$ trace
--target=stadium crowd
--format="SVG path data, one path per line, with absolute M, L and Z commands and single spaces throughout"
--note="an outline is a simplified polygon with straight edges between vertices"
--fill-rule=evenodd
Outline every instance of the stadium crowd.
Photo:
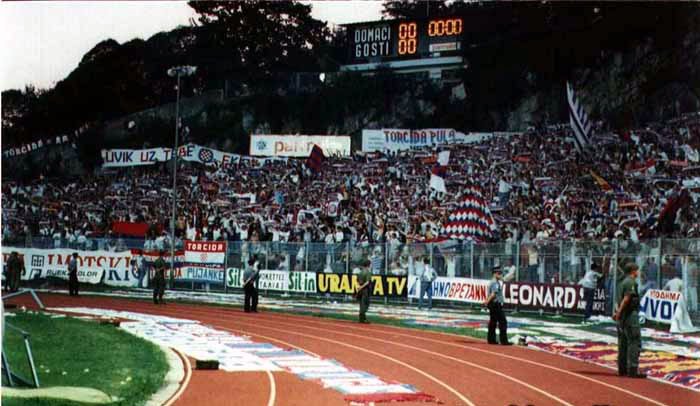
M 522 242 L 556 239 L 598 240 L 621 239 L 639 240 L 663 235 L 673 237 L 700 237 L 700 194 L 700 114 L 690 114 L 673 121 L 627 132 L 594 136 L 593 148 L 581 155 L 566 138 L 568 125 L 531 129 L 523 134 L 493 138 L 474 144 L 456 144 L 437 147 L 452 151 L 446 176 L 447 194 L 429 188 L 429 180 L 437 149 L 422 148 L 392 153 L 355 153 L 350 157 L 328 157 L 319 172 L 309 171 L 303 159 L 257 164 L 252 159 L 226 169 L 181 162 L 178 179 L 177 245 L 184 239 L 244 241 L 285 241 L 375 243 L 406 243 L 436 240 L 451 210 L 460 202 L 462 187 L 471 181 L 481 186 L 499 230 L 493 241 Z M 120 238 L 136 230 L 129 225 L 142 224 L 150 248 L 168 248 L 171 210 L 171 171 L 166 163 L 152 166 L 98 170 L 95 174 L 78 179 L 46 178 L 23 182 L 2 181 L 2 237 L 5 242 L 45 237 L 80 247 L 92 237 L 106 237 L 110 249 L 119 249 Z M 662 227 L 657 219 L 672 198 L 680 202 L 668 227 Z

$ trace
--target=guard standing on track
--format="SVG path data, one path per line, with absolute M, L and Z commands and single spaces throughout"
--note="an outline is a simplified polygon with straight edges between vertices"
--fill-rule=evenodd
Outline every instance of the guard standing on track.
M 166 268 L 166 264 L 163 258 L 163 252 L 164 251 L 160 250 L 158 259 L 154 263 L 155 272 L 153 280 L 153 298 L 154 304 L 165 304 L 163 297 L 164 295 L 166 280 L 165 272 Z
M 73 253 L 71 258 L 68 264 L 69 282 L 69 296 L 78 296 L 79 285 L 78 274 L 77 275 L 78 267 L 78 253 Z
M 24 270 L 24 265 L 23 261 L 21 261 L 17 252 L 13 251 L 10 256 L 7 263 L 7 273 L 6 277 L 7 283 L 6 289 L 11 292 L 16 292 L 19 287 L 21 276 Z
M 366 317 L 366 314 L 370 305 L 370 297 L 372 284 L 371 280 L 372 276 L 369 269 L 369 263 L 366 261 L 358 277 L 358 282 L 360 285 L 355 294 L 356 297 L 359 302 L 359 323 L 369 323 Z
M 633 263 L 629 263 L 624 269 L 627 276 L 622 282 L 616 299 L 617 308 L 612 320 L 617 321 L 619 334 L 618 335 L 618 371 L 621 376 L 627 376 L 633 378 L 646 378 L 645 374 L 640 373 L 638 369 L 641 346 L 641 331 L 639 321 L 639 308 L 640 300 L 636 280 L 639 274 L 639 267 Z
M 499 328 L 499 337 L 501 345 L 513 345 L 508 341 L 507 330 L 507 321 L 503 309 L 504 299 L 501 282 L 502 276 L 502 272 L 501 267 L 497 266 L 493 268 L 493 278 L 490 283 L 487 291 L 488 296 L 483 305 L 488 307 L 490 315 L 487 340 L 489 344 L 498 344 L 495 333 L 497 323 Z
M 256 258 L 254 254 L 249 260 L 246 268 L 244 272 L 244 282 L 243 286 L 244 290 L 244 312 L 248 313 L 251 312 L 257 313 L 258 296 L 258 292 L 256 284 L 259 278 L 259 269 L 257 269 Z

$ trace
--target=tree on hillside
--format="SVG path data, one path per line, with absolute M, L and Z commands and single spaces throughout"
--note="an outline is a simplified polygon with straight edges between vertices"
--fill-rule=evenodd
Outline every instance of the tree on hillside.
M 441 15 L 451 8 L 444 0 L 430 0 L 432 1 L 417 0 L 397 1 L 393 0 L 391 1 L 384 1 L 382 13 L 385 17 L 401 19 L 413 19 L 426 18 L 432 16 Z
M 293 2 L 281 2 L 244 0 L 233 2 L 208 2 L 192 1 L 188 3 L 199 15 L 198 21 L 206 31 L 208 39 L 215 42 L 214 46 L 228 51 L 233 67 L 239 67 L 251 74 L 260 75 L 267 75 L 276 70 L 314 70 L 322 49 L 329 41 L 330 33 L 325 23 L 314 19 L 310 16 L 311 6 Z

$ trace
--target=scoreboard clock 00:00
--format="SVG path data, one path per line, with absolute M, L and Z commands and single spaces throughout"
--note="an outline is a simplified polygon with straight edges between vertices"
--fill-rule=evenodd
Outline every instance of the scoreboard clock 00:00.
M 400 59 L 417 59 L 431 56 L 431 54 L 439 53 L 442 55 L 458 53 L 462 47 L 464 25 L 462 17 L 449 17 L 424 20 L 402 20 L 380 21 L 347 25 L 349 47 L 348 45 L 349 63 L 379 62 Z

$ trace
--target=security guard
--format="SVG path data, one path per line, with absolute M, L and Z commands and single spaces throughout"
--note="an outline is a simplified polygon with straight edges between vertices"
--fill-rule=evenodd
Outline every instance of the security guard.
M 244 272 L 244 280 L 243 284 L 244 292 L 244 311 L 247 313 L 252 312 L 257 313 L 257 306 L 259 297 L 258 290 L 256 285 L 260 277 L 259 264 L 257 263 L 257 259 L 254 254 L 249 260 L 246 268 Z
M 639 308 L 640 300 L 636 280 L 639 274 L 639 267 L 634 263 L 628 263 L 624 269 L 627 276 L 622 282 L 617 294 L 616 300 L 617 304 L 616 311 L 612 319 L 618 322 L 618 371 L 621 376 L 627 376 L 633 378 L 646 378 L 645 374 L 640 373 L 638 369 L 641 346 L 641 331 L 639 321 Z
M 153 293 L 153 300 L 155 304 L 165 304 L 163 297 L 165 289 L 166 281 L 165 271 L 166 269 L 166 264 L 163 258 L 163 252 L 164 251 L 160 250 L 158 259 L 154 262 L 155 274 L 153 280 L 153 284 L 154 288 Z
M 24 265 L 23 261 L 21 261 L 17 252 L 13 251 L 10 256 L 7 263 L 7 287 L 8 291 L 12 292 L 16 292 L 19 287 L 21 276 L 24 270 Z
M 483 304 L 489 308 L 490 318 L 488 328 L 487 342 L 490 344 L 499 344 L 496 340 L 496 327 L 498 324 L 500 344 L 508 346 L 512 344 L 508 341 L 507 330 L 507 321 L 503 309 L 504 299 L 501 282 L 502 278 L 502 272 L 501 267 L 497 266 L 492 269 L 493 278 L 489 284 L 488 291 L 488 296 Z
M 71 260 L 70 258 L 68 265 L 69 281 L 69 296 L 78 296 L 79 285 L 78 274 L 77 275 L 78 267 L 78 253 L 73 252 Z
M 370 297 L 372 284 L 371 280 L 372 276 L 369 269 L 370 262 L 366 260 L 363 267 L 358 277 L 359 286 L 355 294 L 355 295 L 359 302 L 359 323 L 370 323 L 367 321 L 366 314 L 370 305 Z

